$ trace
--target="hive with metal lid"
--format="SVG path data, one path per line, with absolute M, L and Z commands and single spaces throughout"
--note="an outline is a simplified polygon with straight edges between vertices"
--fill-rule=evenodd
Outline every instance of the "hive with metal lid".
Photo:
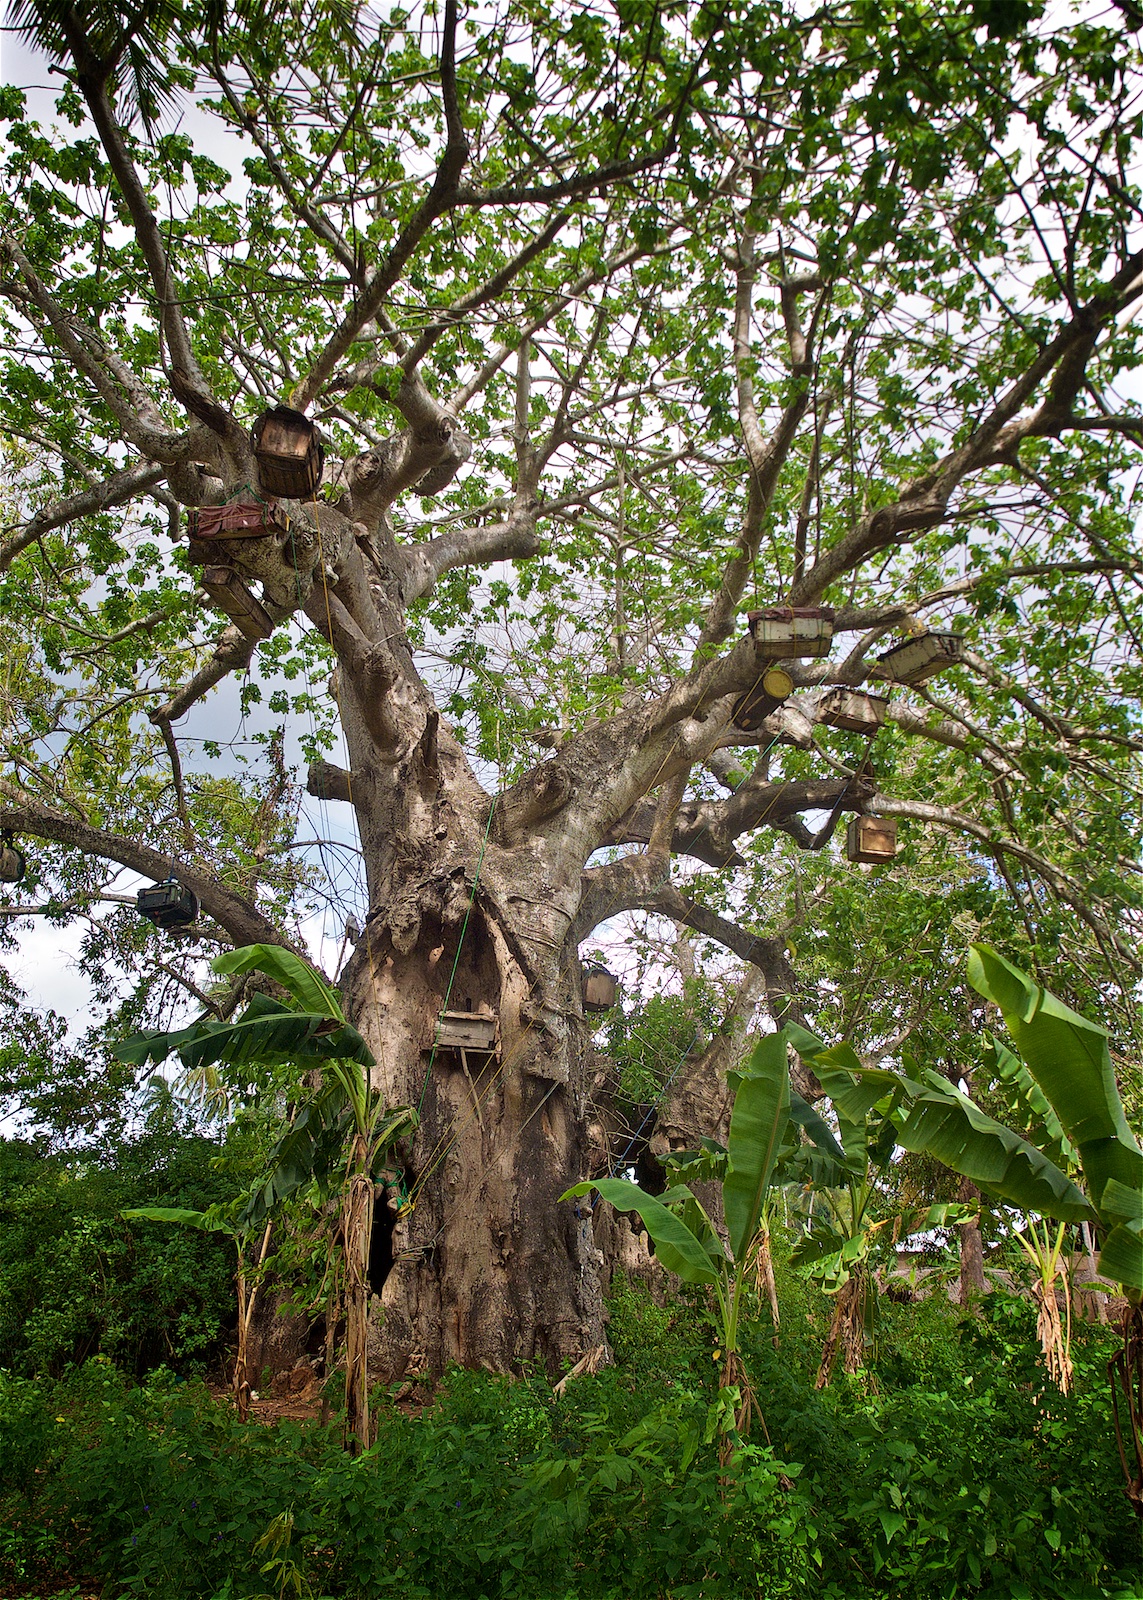
M 199 913 L 199 902 L 194 893 L 173 877 L 138 891 L 136 898 L 136 910 L 139 915 L 164 931 L 176 930 L 187 927 L 195 921 Z
M 947 631 L 932 631 L 902 641 L 878 657 L 879 662 L 888 677 L 905 684 L 919 685 L 962 660 L 964 652 L 964 641 L 961 635 Z
M 810 658 L 828 655 L 831 647 L 835 613 L 829 607 L 798 607 L 776 606 L 748 612 L 747 620 L 758 654 L 765 659 Z

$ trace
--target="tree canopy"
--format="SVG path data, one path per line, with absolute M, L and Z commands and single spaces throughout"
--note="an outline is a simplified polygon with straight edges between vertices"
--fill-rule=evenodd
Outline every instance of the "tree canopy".
M 1133 533 L 1143 421 L 1137 398 L 1139 51 L 1128 8 L 1064 14 L 1040 5 L 702 3 L 382 8 L 303 0 L 276 8 L 146 4 L 125 21 L 114 7 L 26 0 L 11 15 L 59 76 L 54 114 L 35 121 L 20 88 L 7 86 L 0 417 L 8 469 L 0 563 L 3 652 L 0 825 L 21 835 L 30 871 L 4 900 L 11 939 L 26 913 L 93 917 L 86 956 L 93 972 L 128 969 L 154 1000 L 176 981 L 196 987 L 217 942 L 304 941 L 303 921 L 323 900 L 363 921 L 372 897 L 331 812 L 351 795 L 347 770 L 313 767 L 306 800 L 296 763 L 335 754 L 345 681 L 372 682 L 380 733 L 414 692 L 435 707 L 500 821 L 539 815 L 532 776 L 559 767 L 580 797 L 578 938 L 627 912 L 665 917 L 760 968 L 771 1003 L 889 1046 L 908 1028 L 972 1036 L 972 1000 L 949 990 L 964 944 L 978 933 L 1052 969 L 1054 986 L 1116 1008 L 1138 975 L 1141 564 Z M 347 518 L 338 548 L 320 517 L 309 563 L 257 565 L 274 634 L 256 648 L 208 606 L 187 550 L 186 510 L 246 493 L 250 423 L 279 401 L 311 412 L 328 446 L 321 500 Z M 751 731 L 731 716 L 758 673 L 742 613 L 775 604 L 834 608 L 833 655 L 787 662 L 795 690 Z M 903 635 L 948 627 L 964 637 L 962 662 L 928 684 L 895 686 L 875 745 L 819 720 L 825 685 L 887 691 L 879 655 Z M 203 904 L 199 936 L 177 946 L 105 900 L 116 868 L 161 879 L 174 867 Z M 844 811 L 898 819 L 902 853 L 876 877 L 842 860 L 832 828 Z M 209 717 L 234 683 L 254 746 L 238 761 Z M 364 635 L 352 584 L 371 592 L 390 633 Z

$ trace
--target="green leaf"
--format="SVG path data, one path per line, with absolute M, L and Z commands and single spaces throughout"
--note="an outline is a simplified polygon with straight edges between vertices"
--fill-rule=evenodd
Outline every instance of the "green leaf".
M 799 1126 L 813 1145 L 840 1165 L 845 1164 L 845 1153 L 839 1144 L 833 1132 L 820 1114 L 796 1091 L 790 1090 L 790 1120 Z
M 168 1223 L 194 1228 L 200 1231 L 234 1234 L 234 1222 L 223 1217 L 212 1209 L 205 1212 L 179 1208 L 144 1207 L 124 1210 L 118 1214 L 125 1220 L 138 1220 Z
M 907 1150 L 928 1154 L 976 1183 L 983 1191 L 1007 1203 L 1066 1222 L 1094 1220 L 1094 1212 L 1081 1190 L 1041 1151 L 984 1113 L 966 1096 L 935 1074 L 929 1073 L 899 1134 L 899 1143 Z
M 582 1183 L 568 1189 L 560 1198 L 564 1200 L 581 1196 L 594 1190 L 617 1209 L 638 1212 L 655 1245 L 657 1255 L 664 1266 L 686 1282 L 699 1283 L 715 1283 L 721 1275 L 721 1265 L 706 1249 L 680 1218 L 637 1185 L 626 1180 L 612 1178 Z
M 1105 1216 L 1126 1224 L 1143 1223 L 1143 1192 L 1137 1189 L 1130 1188 L 1113 1178 L 1108 1180 L 1104 1190 L 1101 1210 Z
M 1129 1224 L 1116 1224 L 1103 1241 L 1098 1261 L 1098 1270 L 1103 1276 L 1135 1289 L 1143 1289 L 1143 1225 Z
M 788 1120 L 790 1101 L 786 1035 L 784 1031 L 759 1040 L 743 1068 L 743 1076 L 734 1101 L 728 1140 L 729 1167 L 723 1185 L 724 1209 L 734 1260 L 742 1263 L 757 1227 Z
M 213 970 L 221 974 L 242 974 L 254 970 L 261 971 L 282 985 L 297 1001 L 302 1010 L 323 1015 L 341 1022 L 345 1020 L 339 997 L 310 964 L 283 947 L 266 944 L 253 944 L 222 953 L 211 962 Z
M 1135 1192 L 1143 1191 L 1143 1154 L 1126 1121 L 1111 1062 L 1106 1030 L 1075 1012 L 985 944 L 972 945 L 967 976 L 979 993 L 999 1007 L 1023 1061 L 1052 1105 L 1069 1140 L 1076 1146 L 1087 1187 L 1096 1210 L 1102 1212 L 1104 1189 L 1111 1178 Z
M 234 1065 L 293 1061 L 298 1062 L 349 1059 L 370 1067 L 374 1058 L 359 1033 L 347 1023 L 338 1024 L 328 1013 L 299 1013 L 266 996 L 255 996 L 242 1017 L 229 1023 L 204 1018 L 174 1033 L 152 1032 L 137 1035 L 114 1046 L 115 1058 L 141 1065 L 160 1062 L 176 1052 L 186 1067 L 191 1069 L 223 1062 Z

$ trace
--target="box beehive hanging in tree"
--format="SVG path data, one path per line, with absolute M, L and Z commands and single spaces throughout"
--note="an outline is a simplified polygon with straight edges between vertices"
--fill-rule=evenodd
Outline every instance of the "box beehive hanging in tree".
M 6 829 L 0 837 L 0 882 L 16 884 L 22 880 L 26 871 L 26 861 L 23 853 L 15 847 L 13 833 Z
M 300 412 L 284 406 L 278 406 L 262 414 L 254 424 L 251 435 L 258 469 L 259 484 L 266 494 L 302 499 L 312 497 L 320 485 L 325 452 L 315 425 Z
M 765 659 L 808 658 L 828 655 L 831 647 L 835 612 L 829 607 L 801 608 L 778 606 L 748 612 L 748 623 L 759 655 Z
M 901 683 L 919 685 L 962 660 L 964 652 L 964 642 L 961 635 L 945 631 L 933 631 L 903 641 L 881 654 L 878 659 L 887 676 Z
M 220 540 L 274 537 L 293 533 L 292 518 L 274 501 L 242 498 L 220 506 L 192 507 L 187 514 L 187 531 L 192 544 L 192 560 L 194 556 L 193 544 Z
M 269 638 L 273 632 L 274 624 L 268 613 L 234 571 L 224 566 L 207 566 L 203 574 L 203 588 L 215 604 L 241 631 L 246 637 L 255 642 Z
M 846 853 L 849 861 L 870 864 L 879 864 L 892 860 L 896 855 L 897 825 L 896 819 L 857 815 L 850 820 L 847 829 Z
M 618 979 L 601 964 L 591 964 L 584 969 L 582 989 L 583 1011 L 594 1014 L 603 1014 L 615 1005 L 618 994 Z
M 746 731 L 757 731 L 767 717 L 781 705 L 793 691 L 794 686 L 792 676 L 781 667 L 771 666 L 764 671 L 757 683 L 738 698 L 733 708 L 732 719 L 735 726 Z
M 888 703 L 886 696 L 865 693 L 844 687 L 835 687 L 827 690 L 822 696 L 817 708 L 817 720 L 823 724 L 842 730 L 872 735 L 884 724 Z
M 138 914 L 161 929 L 166 931 L 186 927 L 193 923 L 199 914 L 199 903 L 196 895 L 173 878 L 141 890 L 136 895 L 136 909 Z

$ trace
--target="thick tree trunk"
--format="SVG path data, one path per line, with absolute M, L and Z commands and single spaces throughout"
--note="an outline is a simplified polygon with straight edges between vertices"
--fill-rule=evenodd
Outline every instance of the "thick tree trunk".
M 419 918 L 374 917 L 365 931 L 344 986 L 349 1012 L 379 1061 L 375 1084 L 391 1107 L 407 1103 L 419 1108 L 420 1126 L 404 1156 L 404 1185 L 412 1202 L 394 1222 L 378 1209 L 375 1227 L 393 1229 L 387 1249 L 375 1235 L 371 1286 L 376 1295 L 369 1340 L 371 1378 L 389 1383 L 440 1372 L 451 1362 L 505 1372 L 538 1360 L 553 1374 L 605 1341 L 598 1251 L 587 1206 L 558 1200 L 589 1169 L 588 1106 L 583 1083 L 588 1028 L 574 1014 L 564 1019 L 561 1038 L 538 1010 L 528 1015 L 531 987 L 512 951 L 521 930 L 499 926 L 469 886 L 421 882 Z M 492 1053 L 461 1051 L 439 1040 L 441 1011 L 496 1018 L 496 1047 Z

